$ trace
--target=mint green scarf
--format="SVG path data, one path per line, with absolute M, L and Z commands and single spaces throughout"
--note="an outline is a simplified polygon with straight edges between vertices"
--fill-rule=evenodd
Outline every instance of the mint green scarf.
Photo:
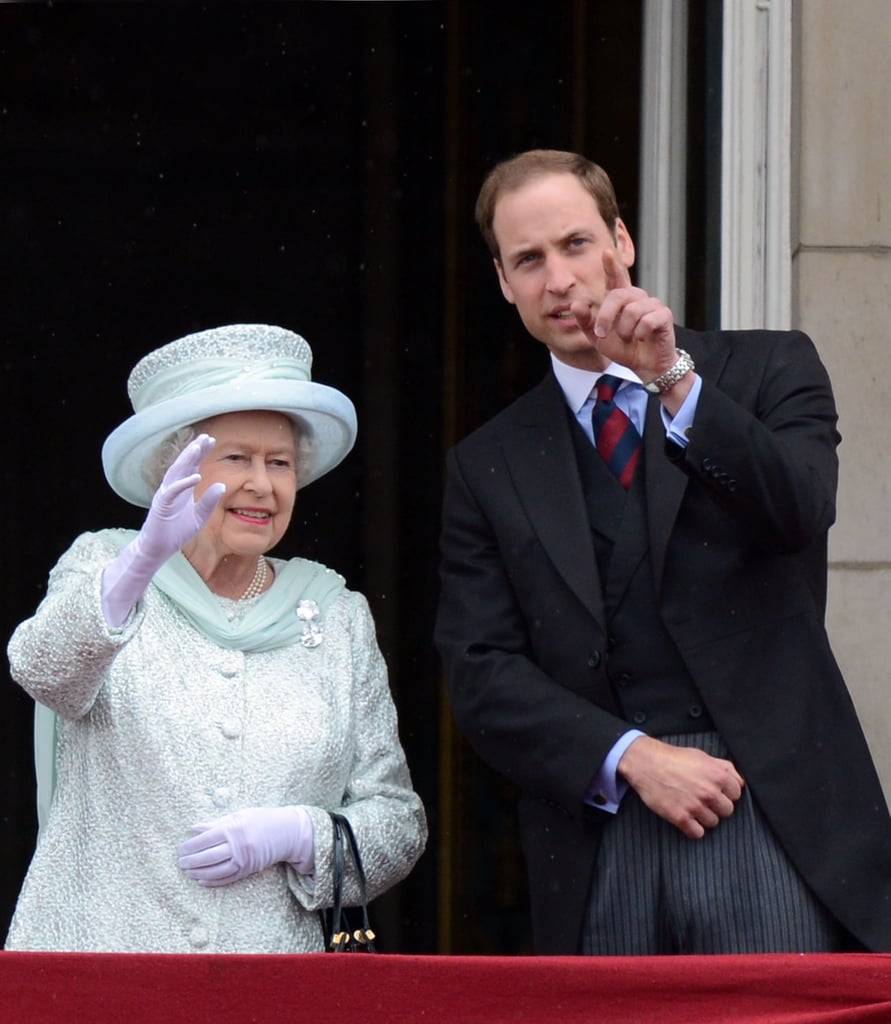
M 210 591 L 193 567 L 180 552 L 167 561 L 154 577 L 153 583 L 172 600 L 199 630 L 219 645 L 232 649 L 251 652 L 270 650 L 298 642 L 305 631 L 305 622 L 296 615 L 300 601 L 315 601 L 319 609 L 318 618 L 322 620 L 328 609 L 344 588 L 346 582 L 340 575 L 317 562 L 296 558 L 284 563 L 274 563 L 276 575 L 272 587 L 251 604 L 246 613 L 236 622 L 230 622 L 224 613 L 219 598 Z

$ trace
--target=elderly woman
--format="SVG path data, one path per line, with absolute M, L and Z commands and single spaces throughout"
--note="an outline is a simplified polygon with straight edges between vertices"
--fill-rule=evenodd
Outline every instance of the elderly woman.
M 106 530 L 80 536 L 51 572 L 47 594 L 34 616 L 17 627 L 8 647 L 12 676 L 47 710 L 38 727 L 38 772 L 45 789 L 54 774 L 54 793 L 9 931 L 6 948 L 24 950 L 280 953 L 321 951 L 324 946 L 319 910 L 332 905 L 332 810 L 345 814 L 357 835 L 371 899 L 406 876 L 427 841 L 425 815 L 407 769 L 384 665 L 367 602 L 330 569 L 305 559 L 281 560 L 268 555 L 289 525 L 298 490 L 337 465 L 352 447 L 356 430 L 354 407 L 342 393 L 310 380 L 311 350 L 299 335 L 272 325 L 233 325 L 192 334 L 153 351 L 135 366 L 127 386 L 135 413 L 109 436 L 102 451 L 105 474 L 118 495 L 150 511 L 140 531 Z M 356 901 L 356 877 L 347 869 L 344 900 Z

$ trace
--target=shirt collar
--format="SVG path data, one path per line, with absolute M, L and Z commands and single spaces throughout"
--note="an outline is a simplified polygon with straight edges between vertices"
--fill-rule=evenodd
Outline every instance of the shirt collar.
M 623 365 L 613 362 L 603 371 L 590 371 L 577 368 L 564 363 L 551 354 L 551 360 L 553 371 L 569 406 L 573 413 L 578 414 L 592 393 L 598 379 L 605 373 L 612 374 L 626 381 L 643 386 L 640 378 L 632 371 Z

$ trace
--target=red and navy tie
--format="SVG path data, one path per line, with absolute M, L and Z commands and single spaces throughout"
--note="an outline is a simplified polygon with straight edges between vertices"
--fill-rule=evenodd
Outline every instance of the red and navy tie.
M 611 375 L 602 375 L 595 384 L 596 400 L 592 415 L 593 434 L 598 452 L 626 490 L 630 487 L 639 458 L 641 438 L 636 428 L 628 417 L 614 402 L 614 394 L 622 382 L 621 378 Z

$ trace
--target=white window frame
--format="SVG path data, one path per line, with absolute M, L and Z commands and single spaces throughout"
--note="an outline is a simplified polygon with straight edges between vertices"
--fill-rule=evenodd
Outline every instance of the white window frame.
M 723 9 L 721 292 L 721 323 L 726 328 L 787 328 L 791 326 L 791 194 L 792 0 L 726 0 Z
M 791 196 L 792 0 L 723 0 L 721 228 L 721 324 L 725 329 L 791 326 L 791 269 L 792 247 Z M 685 316 L 686 178 L 687 119 L 686 114 L 687 0 L 644 0 L 643 25 L 642 118 L 638 266 L 637 283 L 670 305 L 679 323 Z

